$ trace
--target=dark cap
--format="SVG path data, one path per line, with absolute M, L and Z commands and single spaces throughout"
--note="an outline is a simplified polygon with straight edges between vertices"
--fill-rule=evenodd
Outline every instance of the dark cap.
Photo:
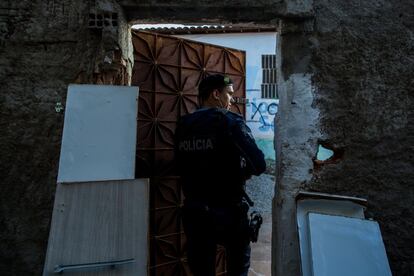
M 199 89 L 199 98 L 204 101 L 204 100 L 209 99 L 208 98 L 212 91 L 216 89 L 220 90 L 220 91 L 226 86 L 232 85 L 233 83 L 229 76 L 218 74 L 214 74 L 216 75 L 212 75 L 208 76 L 200 82 L 198 89 Z

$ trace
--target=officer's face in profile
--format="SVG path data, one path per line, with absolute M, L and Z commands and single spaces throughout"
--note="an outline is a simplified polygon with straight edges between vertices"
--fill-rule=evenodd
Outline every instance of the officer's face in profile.
M 233 100 L 233 95 L 234 91 L 233 89 L 233 85 L 228 85 L 224 87 L 221 93 L 219 93 L 220 101 L 221 102 L 223 106 L 221 107 L 228 109 L 228 111 L 231 107 L 231 105 L 234 101 Z

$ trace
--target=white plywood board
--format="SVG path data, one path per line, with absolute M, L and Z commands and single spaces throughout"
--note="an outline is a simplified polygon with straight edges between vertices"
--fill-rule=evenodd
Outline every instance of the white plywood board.
M 149 183 L 148 179 L 130 180 L 62 184 L 58 184 L 55 199 L 50 233 L 43 275 L 55 275 L 55 266 L 63 266 L 133 259 L 134 262 L 117 266 L 115 268 L 105 267 L 65 271 L 64 275 L 88 276 L 147 275 L 148 255 L 149 203 Z
M 115 86 L 105 85 L 69 85 L 65 111 L 65 117 L 57 183 L 68 182 L 97 181 L 123 179 L 134 179 L 135 171 L 135 158 L 138 100 L 138 87 Z
M 305 199 L 297 202 L 297 222 L 300 248 L 301 266 L 302 276 L 312 276 L 311 252 L 309 238 L 308 213 L 313 212 L 342 216 L 360 218 L 364 218 L 364 206 L 351 201 L 344 200 L 316 199 Z
M 312 272 L 314 276 L 375 276 L 391 276 L 391 273 L 380 230 L 377 222 L 358 218 L 353 218 L 313 213 L 308 213 L 312 268 Z

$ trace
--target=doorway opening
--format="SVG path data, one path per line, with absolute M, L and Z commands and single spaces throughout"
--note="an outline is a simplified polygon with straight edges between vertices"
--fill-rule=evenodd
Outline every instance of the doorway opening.
M 151 275 L 190 275 L 183 251 L 185 246 L 185 241 L 179 216 L 182 197 L 177 179 L 170 175 L 168 162 L 172 159 L 171 138 L 175 128 L 175 118 L 193 111 L 197 107 L 196 96 L 196 88 L 203 75 L 215 72 L 229 74 L 236 83 L 237 109 L 232 111 L 241 113 L 245 118 L 259 147 L 265 153 L 267 169 L 263 175 L 248 180 L 246 187 L 248 194 L 255 203 L 253 209 L 261 212 L 264 219 L 260 232 L 258 242 L 252 244 L 251 267 L 248 275 L 271 275 L 272 202 L 275 183 L 274 120 L 279 104 L 277 87 L 276 56 L 277 43 L 276 26 L 204 24 L 136 24 L 132 26 L 135 62 L 132 79 L 132 85 L 140 86 L 140 94 L 138 128 L 138 139 L 137 170 L 138 174 L 142 171 L 151 177 L 151 194 L 150 267 Z M 224 251 L 220 248 L 217 255 L 217 275 L 225 275 Z M 201 55 L 205 57 L 207 52 L 210 61 L 202 60 Z M 224 57 L 226 61 L 219 62 Z

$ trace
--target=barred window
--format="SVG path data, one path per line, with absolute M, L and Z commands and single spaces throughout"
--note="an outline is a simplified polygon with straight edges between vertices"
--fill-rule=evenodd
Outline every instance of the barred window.
M 276 69 L 276 55 L 262 55 L 262 68 L 271 69 Z
M 277 88 L 277 84 L 275 83 L 271 84 L 262 84 L 261 87 L 262 94 L 262 98 L 275 99 L 279 98 L 278 97 Z
M 262 83 L 276 83 L 276 69 L 267 69 L 263 68 L 263 76 Z
M 262 66 L 263 76 L 261 88 L 262 96 L 262 98 L 267 98 L 278 99 L 277 81 L 276 66 L 276 55 L 262 55 Z

